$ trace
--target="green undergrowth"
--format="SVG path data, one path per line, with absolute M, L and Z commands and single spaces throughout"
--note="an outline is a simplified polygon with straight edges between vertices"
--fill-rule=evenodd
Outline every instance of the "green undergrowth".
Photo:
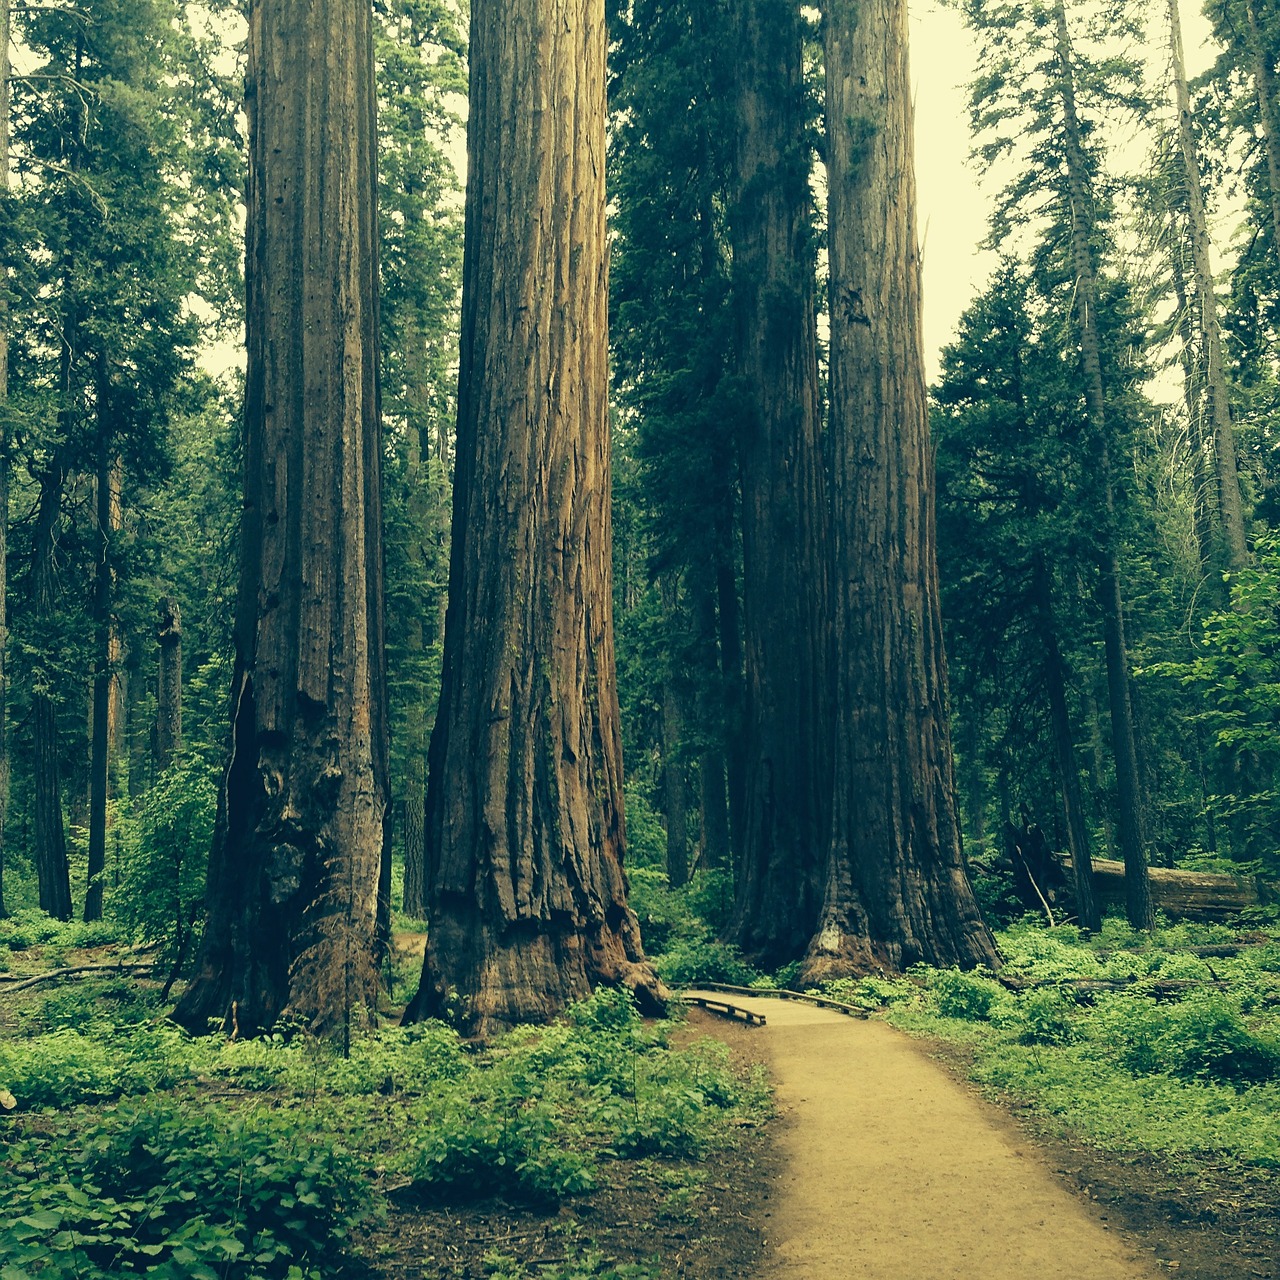
M 1149 937 L 1113 919 L 1092 939 L 1069 927 L 1047 928 L 1028 919 L 997 935 L 1006 964 L 1000 976 L 916 967 L 906 979 L 866 978 L 826 984 L 825 993 L 880 1012 L 888 1022 L 914 1035 L 965 1046 L 974 1079 L 995 1093 L 1014 1097 L 1084 1140 L 1104 1149 L 1146 1152 L 1258 1169 L 1280 1168 L 1280 932 L 1249 930 L 1239 955 L 1204 957 L 1190 949 L 1234 944 L 1242 935 L 1224 926 L 1168 925 Z
M 602 990 L 551 1027 L 522 1029 L 480 1049 L 439 1023 L 383 1030 L 355 1040 L 348 1058 L 304 1036 L 232 1042 L 215 1037 L 193 1040 L 159 1018 L 154 996 L 131 994 L 119 979 L 58 990 L 27 1012 L 16 1034 L 0 1042 L 0 1097 L 10 1114 L 0 1121 L 0 1204 L 0 1280 L 132 1274 L 198 1280 L 301 1280 L 342 1270 L 360 1233 L 381 1214 L 387 1183 L 408 1187 L 424 1200 L 458 1203 L 492 1196 L 540 1208 L 593 1191 L 605 1162 L 631 1159 L 694 1164 L 732 1143 L 743 1122 L 768 1110 L 768 1089 L 760 1076 L 738 1072 L 718 1041 L 673 1045 L 671 1025 L 645 1026 L 625 992 Z M 562 1277 L 648 1275 L 643 1269 L 614 1268 L 585 1249 Z

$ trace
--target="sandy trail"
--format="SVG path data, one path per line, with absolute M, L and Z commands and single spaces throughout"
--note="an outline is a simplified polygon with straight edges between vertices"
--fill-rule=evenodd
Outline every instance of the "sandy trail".
M 762 1276 L 772 1280 L 1150 1280 L 1158 1274 L 1055 1179 L 1034 1148 L 1018 1140 L 989 1106 L 967 1092 L 905 1037 L 880 1023 L 856 1020 L 803 1004 L 733 996 L 732 1003 L 765 1014 L 768 1026 L 751 1034 L 773 1072 L 784 1122 L 780 1139 L 784 1163 L 766 1228 L 774 1253 Z

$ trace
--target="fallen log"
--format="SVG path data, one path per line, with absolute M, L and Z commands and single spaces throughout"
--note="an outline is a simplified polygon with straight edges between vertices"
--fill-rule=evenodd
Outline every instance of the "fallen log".
M 1231 919 L 1247 908 L 1260 905 L 1263 899 L 1262 890 L 1257 877 L 1252 875 L 1233 875 L 1152 867 L 1149 873 L 1152 899 L 1155 907 L 1174 918 L 1208 922 L 1217 922 Z M 1102 907 L 1123 907 L 1125 902 L 1124 862 L 1095 858 L 1092 863 L 1095 893 Z
M 44 982 L 89 973 L 130 975 L 131 976 L 155 973 L 155 964 L 112 964 L 92 964 L 71 966 L 45 972 L 19 981 L 5 989 L 4 994 L 9 995 L 31 988 Z

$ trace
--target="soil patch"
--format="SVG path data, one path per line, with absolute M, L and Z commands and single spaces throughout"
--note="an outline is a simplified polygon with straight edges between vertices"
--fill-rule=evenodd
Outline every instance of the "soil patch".
M 552 1266 L 593 1253 L 611 1265 L 655 1262 L 663 1280 L 740 1280 L 760 1273 L 765 1252 L 761 1228 L 778 1171 L 775 1145 L 768 1129 L 743 1128 L 738 1144 L 699 1164 L 656 1160 L 602 1162 L 598 1190 L 553 1209 L 537 1209 L 496 1198 L 463 1204 L 432 1204 L 406 1187 L 390 1194 L 387 1221 L 366 1244 L 371 1271 L 387 1280 L 479 1280 L 487 1276 L 486 1257 L 503 1254 L 529 1267 Z M 742 1065 L 761 1060 L 749 1029 L 725 1024 L 696 1009 L 676 1035 L 681 1041 L 712 1033 L 726 1042 Z

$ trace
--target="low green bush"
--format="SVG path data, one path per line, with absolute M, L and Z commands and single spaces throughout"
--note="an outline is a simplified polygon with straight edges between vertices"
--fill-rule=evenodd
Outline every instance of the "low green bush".
M 989 1019 L 996 1008 L 1007 1000 L 1007 994 L 997 982 L 981 973 L 965 972 L 954 969 L 930 971 L 926 984 L 938 1011 L 944 1017 L 970 1021 L 983 1021 Z
M 230 1274 L 248 1280 L 301 1280 L 302 1268 L 317 1263 L 330 1270 L 347 1249 L 352 1230 L 373 1212 L 368 1168 L 329 1133 L 329 1117 L 296 1109 L 231 1110 L 209 1104 L 152 1099 L 119 1104 L 97 1115 L 13 1142 L 1 1181 L 7 1211 L 0 1226 L 0 1274 L 54 1280 L 146 1272 L 159 1280 L 221 1280 Z

